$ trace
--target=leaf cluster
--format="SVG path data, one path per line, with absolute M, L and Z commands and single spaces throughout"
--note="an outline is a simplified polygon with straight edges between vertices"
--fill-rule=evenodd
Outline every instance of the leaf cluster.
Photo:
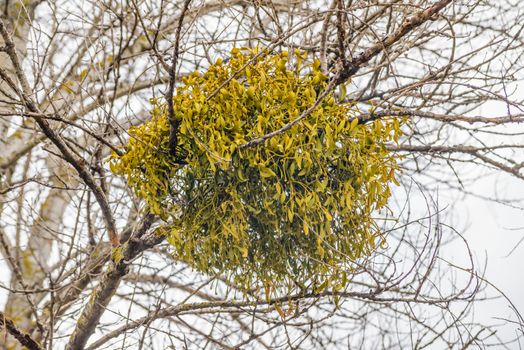
M 353 260 L 372 252 L 380 238 L 380 231 L 372 215 L 377 210 L 385 207 L 390 196 L 390 183 L 395 182 L 396 158 L 384 147 L 387 142 L 399 140 L 401 121 L 386 118 L 361 125 L 356 117 L 359 111 L 355 104 L 339 102 L 346 88 L 327 94 L 312 112 L 289 130 L 268 139 L 262 144 L 246 148 L 241 146 L 251 140 L 283 127 L 302 114 L 328 86 L 328 78 L 321 70 L 318 60 L 307 63 L 308 55 L 299 51 L 271 54 L 250 49 L 233 49 L 227 63 L 220 59 L 203 74 L 196 72 L 185 78 L 172 100 L 179 128 L 176 154 L 171 153 L 168 144 L 170 125 L 165 101 L 152 100 L 151 121 L 129 130 L 130 138 L 123 156 L 112 155 L 111 166 L 112 172 L 126 176 L 128 183 L 166 223 L 164 230 L 178 257 L 197 269 L 211 274 L 226 273 L 247 290 L 263 285 L 268 290 L 281 287 L 323 290 L 327 287 L 340 288 L 348 282 L 345 273 Z

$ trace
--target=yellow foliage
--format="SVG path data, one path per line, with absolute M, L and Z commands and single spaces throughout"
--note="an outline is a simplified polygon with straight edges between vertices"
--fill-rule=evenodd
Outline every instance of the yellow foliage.
M 386 149 L 384 143 L 399 140 L 401 122 L 388 118 L 361 125 L 355 117 L 359 113 L 357 105 L 337 102 L 334 93 L 329 93 L 312 113 L 287 131 L 267 140 L 263 144 L 246 148 L 240 147 L 248 141 L 279 129 L 301 115 L 328 86 L 328 78 L 321 72 L 318 60 L 306 65 L 308 55 L 300 52 L 257 55 L 257 50 L 234 49 L 228 62 L 219 60 L 202 75 L 196 72 L 185 78 L 182 86 L 178 87 L 172 102 L 179 124 L 177 155 L 170 154 L 168 147 L 169 129 L 166 102 L 152 100 L 151 121 L 129 130 L 130 138 L 125 155 L 112 157 L 111 168 L 114 173 L 124 175 L 136 194 L 147 202 L 151 211 L 161 216 L 166 222 L 165 232 L 178 257 L 197 269 L 211 274 L 225 273 L 247 289 L 263 286 L 289 287 L 298 286 L 318 290 L 347 283 L 346 270 L 352 260 L 371 253 L 381 233 L 371 216 L 374 211 L 386 206 L 397 167 L 395 156 Z M 341 87 L 339 93 L 345 96 L 347 87 Z

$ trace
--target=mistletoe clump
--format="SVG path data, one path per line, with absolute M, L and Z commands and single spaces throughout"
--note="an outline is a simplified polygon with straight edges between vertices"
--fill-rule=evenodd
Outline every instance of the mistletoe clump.
M 130 138 L 123 156 L 112 155 L 111 166 L 114 173 L 124 175 L 138 196 L 145 200 L 153 213 L 160 215 L 166 221 L 163 230 L 179 258 L 198 270 L 212 274 L 227 274 L 248 291 L 263 285 L 267 290 L 282 287 L 320 290 L 330 286 L 338 289 L 347 282 L 345 273 L 352 261 L 371 252 L 380 239 L 380 231 L 371 214 L 386 206 L 397 166 L 395 156 L 386 149 L 385 143 L 397 140 L 401 133 L 399 120 L 385 118 L 362 125 L 355 116 L 359 111 L 355 104 L 339 102 L 346 89 L 341 87 L 337 102 L 334 92 L 327 93 L 312 112 L 287 130 L 247 148 L 248 142 L 280 129 L 302 115 L 328 87 L 328 77 L 321 71 L 319 60 L 305 63 L 309 56 L 301 52 L 272 54 L 245 49 L 233 49 L 227 63 L 220 59 L 202 74 L 196 72 L 185 78 L 173 98 L 177 130 L 177 146 L 174 151 L 169 145 L 170 124 L 166 103 L 153 99 L 150 122 L 129 130 Z

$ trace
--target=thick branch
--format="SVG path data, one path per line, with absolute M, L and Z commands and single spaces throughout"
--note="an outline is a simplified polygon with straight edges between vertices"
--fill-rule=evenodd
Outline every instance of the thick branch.
M 101 317 L 116 291 L 122 279 L 127 273 L 132 260 L 142 252 L 160 243 L 164 238 L 153 233 L 149 236 L 144 236 L 145 232 L 150 228 L 154 221 L 154 215 L 147 215 L 140 228 L 134 233 L 129 241 L 120 248 L 119 257 L 105 274 L 100 283 L 93 292 L 89 301 L 77 322 L 75 330 L 71 335 L 66 350 L 82 350 L 98 324 Z
M 29 334 L 24 333 L 17 328 L 12 320 L 6 318 L 4 314 L 0 311 L 0 329 L 5 327 L 8 333 L 12 335 L 16 339 L 17 339 L 20 344 L 30 350 L 42 350 L 41 346 L 28 335 Z
M 424 23 L 428 20 L 433 18 L 436 14 L 453 1 L 454 0 L 440 0 L 432 6 L 408 18 L 403 22 L 398 30 L 384 38 L 362 52 L 347 65 L 341 75 L 340 75 L 338 83 L 342 83 L 348 80 L 352 76 L 358 72 L 360 68 L 381 52 L 395 44 L 407 34 Z

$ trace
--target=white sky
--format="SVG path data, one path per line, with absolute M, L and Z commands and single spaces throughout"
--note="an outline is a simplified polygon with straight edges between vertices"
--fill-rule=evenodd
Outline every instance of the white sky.
M 495 197 L 515 200 L 510 206 L 468 195 L 461 200 L 454 202 L 450 200 L 440 199 L 440 204 L 453 206 L 454 223 L 467 240 L 477 262 L 477 267 L 482 267 L 487 262 L 485 277 L 505 294 L 511 301 L 520 313 L 524 315 L 524 241 L 517 246 L 520 240 L 524 238 L 524 181 L 508 175 L 504 174 L 495 176 L 483 178 L 465 189 L 469 191 L 487 197 Z M 522 336 L 523 330 L 517 333 L 518 325 L 503 321 L 496 318 L 505 318 L 516 320 L 515 314 L 510 308 L 508 301 L 501 299 L 483 302 L 475 307 L 475 318 L 480 322 L 484 321 L 501 323 L 500 334 L 503 339 L 507 339 L 511 337 Z M 465 261 L 464 248 L 458 243 L 443 247 L 443 253 L 450 257 L 451 261 Z M 487 116 L 497 116 L 506 114 L 506 106 L 494 105 L 483 109 L 480 114 Z M 511 132 L 524 131 L 524 125 L 511 125 Z M 511 344 L 510 349 L 520 349 L 524 346 L 524 342 Z M 501 295 L 493 288 L 488 288 L 488 296 Z M 524 96 L 524 82 L 516 95 Z M 501 139 L 501 143 L 509 143 Z

